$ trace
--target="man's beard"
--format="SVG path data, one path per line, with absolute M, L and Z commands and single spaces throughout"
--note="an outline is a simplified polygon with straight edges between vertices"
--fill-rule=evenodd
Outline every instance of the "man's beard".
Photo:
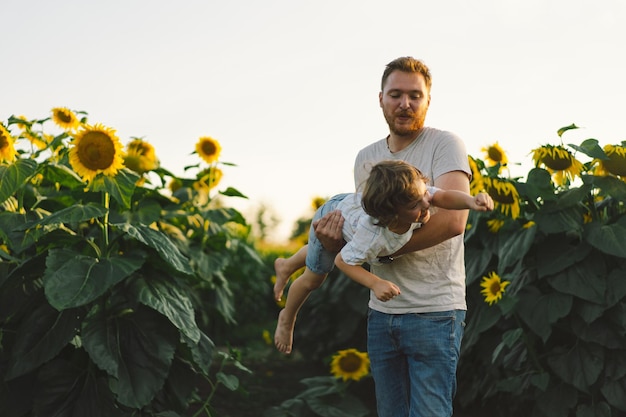
M 384 111 L 384 116 L 391 132 L 400 137 L 411 137 L 418 133 L 423 128 L 427 111 L 409 112 L 406 111 L 402 112 L 391 114 L 391 115 Z M 400 116 L 411 117 L 413 122 L 408 125 L 404 124 L 398 127 L 395 122 L 396 117 L 402 117 Z

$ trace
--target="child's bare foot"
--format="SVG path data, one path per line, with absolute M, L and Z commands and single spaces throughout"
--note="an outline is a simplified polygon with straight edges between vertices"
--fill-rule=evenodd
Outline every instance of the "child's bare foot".
M 274 337 L 274 342 L 277 349 L 282 353 L 288 354 L 291 353 L 293 341 L 293 334 L 294 330 L 295 322 L 288 323 L 284 317 L 284 309 L 280 311 Z
M 285 288 L 290 277 L 293 272 L 288 269 L 286 259 L 282 258 L 277 258 L 274 263 L 276 277 L 276 281 L 274 287 L 274 295 L 276 301 L 280 301 L 282 297 Z

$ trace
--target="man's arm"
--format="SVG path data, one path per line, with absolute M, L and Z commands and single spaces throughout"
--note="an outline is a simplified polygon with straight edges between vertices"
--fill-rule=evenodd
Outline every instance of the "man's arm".
M 464 232 L 467 220 L 469 214 L 468 210 L 446 210 L 440 208 L 422 227 L 416 230 L 408 243 L 392 255 L 396 256 L 431 247 L 458 235 Z M 435 186 L 444 190 L 457 190 L 465 193 L 469 193 L 469 180 L 466 173 L 459 171 L 453 171 L 442 175 L 435 180 Z

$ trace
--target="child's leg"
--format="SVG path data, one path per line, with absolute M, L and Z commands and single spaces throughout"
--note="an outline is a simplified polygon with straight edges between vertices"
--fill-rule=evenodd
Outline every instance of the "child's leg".
M 288 354 L 292 351 L 293 335 L 296 318 L 299 310 L 313 290 L 317 289 L 325 280 L 327 274 L 317 274 L 306 268 L 304 273 L 294 281 L 290 288 L 285 307 L 279 314 L 277 326 L 274 337 L 275 345 L 280 352 Z
M 280 301 L 284 290 L 291 275 L 301 268 L 305 266 L 305 261 L 307 254 L 307 245 L 305 245 L 289 258 L 277 258 L 274 263 L 276 277 L 276 281 L 274 287 L 274 294 L 276 301 Z

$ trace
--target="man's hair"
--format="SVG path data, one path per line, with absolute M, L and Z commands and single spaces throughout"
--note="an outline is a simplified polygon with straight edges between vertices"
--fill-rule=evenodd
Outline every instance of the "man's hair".
M 383 91 L 386 82 L 388 78 L 393 71 L 400 71 L 408 73 L 416 73 L 421 74 L 424 78 L 426 86 L 430 92 L 432 81 L 432 77 L 429 68 L 421 61 L 409 56 L 405 57 L 401 57 L 394 60 L 387 64 L 382 76 L 381 87 L 381 91 Z
M 397 208 L 418 200 L 424 197 L 417 187 L 418 181 L 428 182 L 428 178 L 423 175 L 420 170 L 405 161 L 395 160 L 387 160 L 378 163 L 372 167 L 362 193 L 362 207 L 366 213 L 377 220 L 377 225 L 387 227 L 395 222 L 397 218 Z

